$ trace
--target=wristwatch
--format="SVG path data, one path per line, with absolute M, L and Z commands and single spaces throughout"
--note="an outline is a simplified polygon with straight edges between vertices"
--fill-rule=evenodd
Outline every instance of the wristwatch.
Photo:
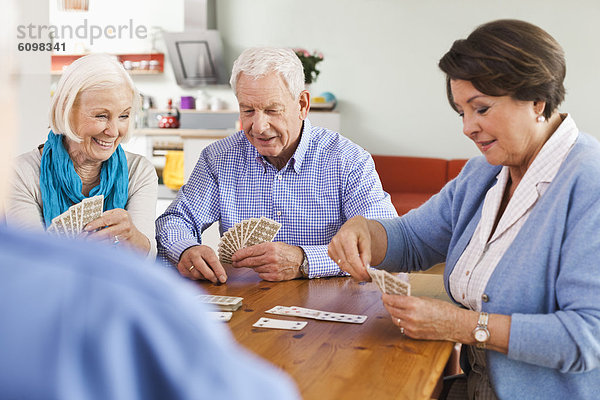
M 303 249 L 303 257 L 302 261 L 300 265 L 300 271 L 302 278 L 304 278 L 308 279 L 309 277 L 309 266 L 308 259 Z
M 488 320 L 489 316 L 488 313 L 481 312 L 478 320 L 476 328 L 474 329 L 472 333 L 475 340 L 477 342 L 476 347 L 480 349 L 486 349 L 486 344 L 490 337 L 490 333 L 488 329 Z

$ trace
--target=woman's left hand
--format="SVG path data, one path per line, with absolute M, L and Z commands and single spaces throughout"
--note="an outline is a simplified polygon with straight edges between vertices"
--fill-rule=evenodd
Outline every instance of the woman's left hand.
M 461 309 L 447 302 L 430 298 L 399 295 L 382 294 L 382 300 L 384 305 L 392 317 L 393 323 L 403 329 L 403 333 L 408 336 L 415 339 L 436 340 L 447 340 L 456 341 L 458 338 L 457 330 L 461 324 L 460 316 Z
M 105 212 L 98 218 L 87 224 L 83 230 L 85 236 L 87 231 L 87 237 L 97 240 L 105 240 L 115 244 L 122 243 L 144 250 L 148 252 L 150 248 L 150 244 L 148 238 L 139 231 L 134 225 L 128 212 L 123 209 L 113 209 Z

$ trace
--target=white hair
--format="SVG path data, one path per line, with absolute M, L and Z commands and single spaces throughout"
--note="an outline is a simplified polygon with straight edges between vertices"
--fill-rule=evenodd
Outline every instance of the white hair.
M 287 86 L 290 93 L 295 100 L 299 100 L 301 92 L 305 89 L 304 83 L 305 79 L 303 65 L 294 51 L 288 48 L 278 48 L 263 47 L 259 48 L 250 48 L 245 50 L 234 62 L 230 82 L 231 86 L 237 97 L 237 81 L 241 72 L 255 79 L 260 78 L 270 73 L 274 72 L 278 72 Z
M 76 60 L 64 70 L 52 99 L 49 116 L 51 129 L 57 134 L 61 134 L 78 143 L 83 140 L 72 130 L 70 117 L 74 105 L 79 95 L 86 90 L 111 89 L 124 85 L 131 89 L 133 98 L 129 121 L 129 128 L 127 133 L 123 138 L 123 142 L 128 140 L 134 128 L 136 114 L 140 106 L 140 95 L 128 73 L 114 56 L 99 53 L 87 55 Z

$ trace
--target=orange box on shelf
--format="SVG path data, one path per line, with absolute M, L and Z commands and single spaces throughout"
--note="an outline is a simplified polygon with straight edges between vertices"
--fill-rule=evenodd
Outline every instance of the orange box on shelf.
M 132 53 L 130 54 L 119 54 L 115 55 L 128 71 L 133 74 L 158 74 L 164 72 L 164 53 Z M 51 74 L 62 74 L 63 69 L 77 59 L 85 55 L 71 55 L 53 54 L 51 57 Z

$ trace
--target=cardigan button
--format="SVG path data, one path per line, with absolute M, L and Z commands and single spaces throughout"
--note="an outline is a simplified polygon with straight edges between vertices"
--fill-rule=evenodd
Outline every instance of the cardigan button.
M 484 293 L 481 298 L 483 302 L 487 303 L 489 300 L 489 299 L 488 295 Z

